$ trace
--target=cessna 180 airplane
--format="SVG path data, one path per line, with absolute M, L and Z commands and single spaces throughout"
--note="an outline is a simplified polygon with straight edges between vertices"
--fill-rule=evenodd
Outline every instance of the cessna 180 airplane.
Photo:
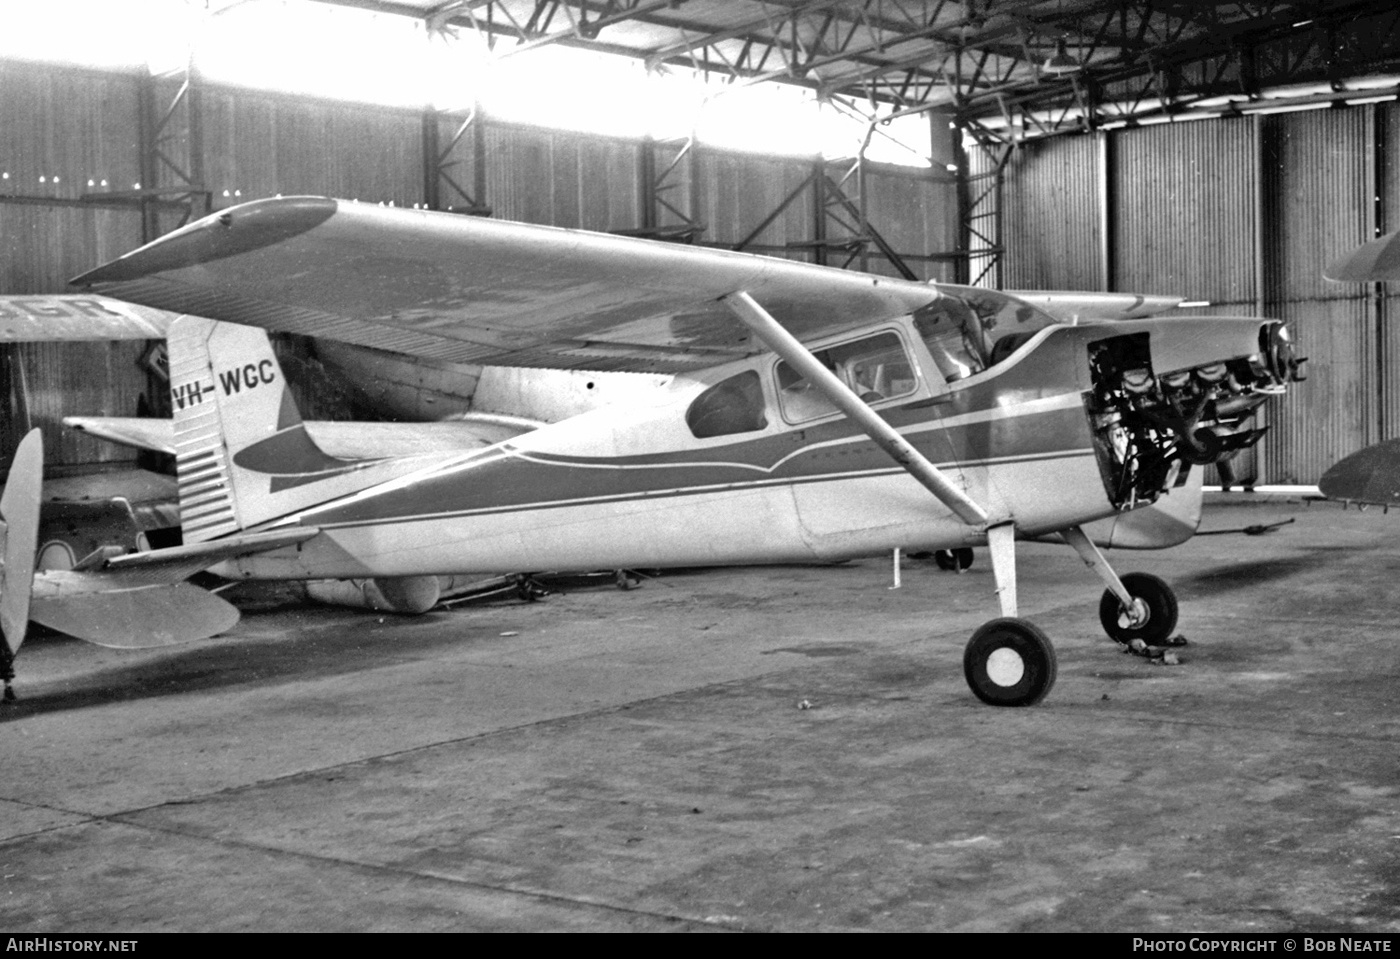
M 984 289 L 924 284 L 775 259 L 582 232 L 305 196 L 249 202 L 199 220 L 73 281 L 123 300 L 186 314 L 168 332 L 179 498 L 187 545 L 282 533 L 296 542 L 223 562 L 213 570 L 231 578 L 372 578 L 408 591 L 440 574 L 765 563 L 842 559 L 904 548 L 989 547 L 1002 615 L 976 630 L 964 653 L 966 680 L 980 700 L 1001 706 L 1037 703 L 1055 682 L 1054 648 L 1040 629 L 1018 615 L 1015 541 L 1059 536 L 1107 585 L 1099 610 L 1106 632 L 1118 641 L 1164 639 L 1175 626 L 1178 604 L 1168 584 L 1149 574 L 1115 575 L 1084 526 L 1120 516 L 1125 546 L 1169 545 L 1192 533 L 1179 522 L 1135 526 L 1125 520 L 1189 490 L 1190 467 L 1226 456 L 1259 439 L 1246 422 L 1256 406 L 1301 376 L 1285 327 L 1275 320 L 1150 316 L 1177 302 L 1111 294 L 1042 294 L 1021 298 Z M 534 429 L 485 448 L 352 457 L 329 455 L 307 432 L 263 329 L 288 331 L 453 362 L 677 374 L 654 402 L 617 404 Z M 1074 322 L 1075 315 L 1117 317 L 1110 322 Z

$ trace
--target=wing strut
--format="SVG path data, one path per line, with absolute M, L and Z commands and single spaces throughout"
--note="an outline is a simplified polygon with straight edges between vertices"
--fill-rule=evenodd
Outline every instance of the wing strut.
M 783 327 L 746 292 L 740 291 L 723 297 L 721 301 L 766 345 L 804 377 L 834 405 L 858 425 L 870 438 L 968 525 L 978 526 L 987 522 L 988 514 L 956 486 Z

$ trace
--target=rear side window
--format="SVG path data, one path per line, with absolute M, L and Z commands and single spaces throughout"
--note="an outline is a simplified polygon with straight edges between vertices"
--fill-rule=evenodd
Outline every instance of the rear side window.
M 755 371 L 746 371 L 728 378 L 702 392 L 691 404 L 686 415 L 687 424 L 695 438 L 706 438 L 761 430 L 767 427 L 765 403 L 759 374 Z

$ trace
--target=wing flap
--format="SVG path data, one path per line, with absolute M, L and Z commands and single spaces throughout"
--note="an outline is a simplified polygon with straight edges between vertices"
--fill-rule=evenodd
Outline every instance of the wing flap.
M 741 289 L 753 294 L 792 333 L 803 340 L 912 311 L 939 297 L 931 286 L 785 260 L 594 233 L 310 197 L 258 200 L 203 219 L 74 280 L 125 299 L 165 309 L 457 362 L 667 372 L 705 367 L 763 349 L 720 303 L 720 298 Z

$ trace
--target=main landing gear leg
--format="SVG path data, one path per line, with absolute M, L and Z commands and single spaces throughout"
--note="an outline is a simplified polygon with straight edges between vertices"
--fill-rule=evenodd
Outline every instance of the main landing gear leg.
M 1178 623 L 1178 605 L 1174 592 L 1166 582 L 1154 575 L 1143 573 L 1128 573 L 1120 579 L 1104 559 L 1101 553 L 1079 526 L 1063 530 L 1062 536 L 1078 553 L 1087 566 L 1100 576 L 1107 587 L 1100 604 L 1100 620 L 1108 636 L 1125 646 L 1135 639 L 1141 639 L 1149 645 L 1157 645 L 1169 637 Z
M 0 696 L 0 703 L 8 703 L 16 701 L 12 685 L 15 675 L 13 667 L 13 656 L 5 640 L 2 632 L 0 632 L 0 682 L 3 682 L 3 692 Z
M 1009 523 L 987 529 L 988 540 L 1002 617 L 988 622 L 976 631 L 965 649 L 964 662 L 965 677 L 974 694 L 985 703 L 1001 706 L 1028 706 L 1040 701 L 1050 690 L 1056 678 L 1056 661 L 1053 646 L 1043 632 L 1033 624 L 1018 617 L 1016 585 L 1014 526 Z

